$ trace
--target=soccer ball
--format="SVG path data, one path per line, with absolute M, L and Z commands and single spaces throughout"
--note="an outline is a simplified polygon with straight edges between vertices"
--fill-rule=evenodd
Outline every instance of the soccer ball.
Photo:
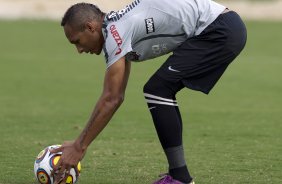
M 54 177 L 51 176 L 51 172 L 53 171 L 53 166 L 55 166 L 58 162 L 60 158 L 62 153 L 61 152 L 52 154 L 51 152 L 50 154 L 50 150 L 55 149 L 60 147 L 60 145 L 53 145 L 47 147 L 39 153 L 34 163 L 34 173 L 36 178 L 40 184 L 53 184 L 54 182 Z M 78 169 L 79 173 L 76 173 L 75 169 L 73 167 L 70 171 L 70 174 L 67 179 L 66 182 L 66 184 L 71 184 L 76 183 L 80 174 L 81 168 L 81 166 L 80 161 L 77 166 L 77 171 Z

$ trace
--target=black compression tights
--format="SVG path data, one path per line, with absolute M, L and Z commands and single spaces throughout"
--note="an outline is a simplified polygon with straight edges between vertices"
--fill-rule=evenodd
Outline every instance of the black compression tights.
M 184 153 L 182 143 L 182 121 L 181 116 L 175 96 L 177 92 L 183 88 L 183 85 L 180 83 L 172 83 L 164 80 L 156 75 L 153 75 L 144 87 L 144 95 L 146 99 L 159 139 L 166 155 L 168 160 L 169 166 L 169 172 L 172 177 L 182 182 L 187 183 L 191 181 L 192 179 L 188 171 L 184 157 Z

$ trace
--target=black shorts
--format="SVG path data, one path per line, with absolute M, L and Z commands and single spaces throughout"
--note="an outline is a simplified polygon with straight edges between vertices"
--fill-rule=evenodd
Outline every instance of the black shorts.
M 222 75 L 228 66 L 239 54 L 244 47 L 247 39 L 247 34 L 245 26 L 238 14 L 230 10 L 229 12 L 222 14 L 201 33 L 200 35 L 190 38 L 177 48 L 173 53 L 155 74 L 164 80 L 177 86 L 180 84 L 191 89 L 200 91 L 204 93 L 208 94 Z

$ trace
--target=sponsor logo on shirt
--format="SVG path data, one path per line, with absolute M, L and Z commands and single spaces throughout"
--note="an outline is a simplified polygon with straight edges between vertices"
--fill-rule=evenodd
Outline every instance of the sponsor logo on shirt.
M 116 55 L 120 54 L 122 51 L 121 46 L 123 42 L 117 30 L 115 25 L 112 25 L 110 28 L 111 33 L 114 39 L 117 44 L 118 48 L 117 52 L 114 54 Z
M 111 11 L 107 16 L 107 18 L 108 20 L 117 21 L 121 18 L 124 17 L 122 16 L 129 12 L 140 3 L 141 0 L 136 0 L 134 1 L 130 4 L 125 7 L 125 8 L 116 12 L 115 11 Z
M 149 19 L 145 19 L 146 28 L 147 34 L 149 34 L 155 32 L 155 29 L 154 22 L 153 18 L 147 18 Z

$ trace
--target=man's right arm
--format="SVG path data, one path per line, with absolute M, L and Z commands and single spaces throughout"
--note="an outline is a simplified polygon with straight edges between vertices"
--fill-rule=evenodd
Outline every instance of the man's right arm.
M 113 115 L 123 101 L 128 80 L 130 72 L 130 62 L 126 62 L 124 57 L 118 61 L 108 68 L 105 75 L 103 92 L 97 103 L 95 108 L 91 116 L 87 125 L 76 141 L 77 141 L 83 150 L 87 148 L 92 141 L 102 130 L 110 120 Z
M 125 91 L 130 71 L 130 62 L 126 62 L 124 56 L 107 69 L 105 76 L 103 92 L 96 105 L 86 126 L 79 136 L 75 141 L 71 142 L 66 142 L 59 148 L 52 151 L 53 153 L 58 152 L 62 152 L 62 156 L 58 163 L 54 169 L 54 171 L 58 170 L 58 174 L 56 176 L 56 184 L 60 182 L 62 177 L 64 177 L 63 182 L 67 176 L 63 174 L 69 171 L 72 167 L 75 168 L 78 163 L 83 157 L 89 144 L 93 141 L 104 128 L 110 120 L 113 115 L 121 104 L 124 98 Z

